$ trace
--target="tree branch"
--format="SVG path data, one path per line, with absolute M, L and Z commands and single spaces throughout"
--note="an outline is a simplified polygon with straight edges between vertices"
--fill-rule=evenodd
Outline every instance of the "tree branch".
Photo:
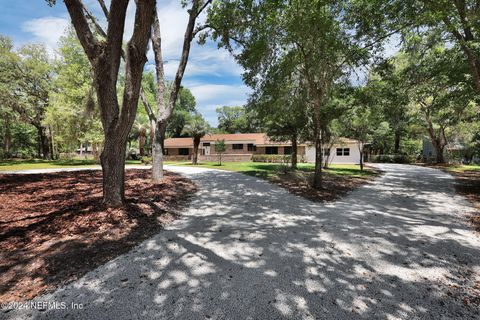
M 144 90 L 143 86 L 141 86 L 140 91 L 140 98 L 150 120 L 156 121 L 156 118 L 149 103 Z M 106 33 L 100 25 L 93 14 L 84 6 L 84 10 L 87 16 L 94 25 L 98 33 L 106 39 Z M 98 0 L 98 1 L 102 7 L 105 17 L 108 19 L 109 14 L 107 9 L 103 0 Z M 125 53 L 122 47 L 121 54 L 122 58 L 125 62 Z
M 200 7 L 196 14 L 196 18 L 200 15 L 203 10 L 212 2 L 212 0 L 209 0 L 205 1 L 205 2 L 201 8 Z
M 153 22 L 156 3 L 156 0 L 144 0 L 138 1 L 135 16 L 134 30 L 131 38 L 127 45 L 126 63 L 125 70 L 125 87 L 123 99 L 123 104 L 120 116 L 120 124 L 125 126 L 125 128 L 130 128 L 133 123 L 134 119 L 131 115 L 136 113 L 138 98 L 140 91 L 141 83 L 141 79 L 143 75 L 143 69 L 144 65 L 147 60 L 146 53 L 148 42 L 150 38 L 151 27 Z M 111 22 L 115 16 L 112 5 L 110 12 L 111 19 L 109 23 L 109 31 Z M 123 134 L 128 135 L 128 129 Z M 120 46 L 119 54 L 122 49 Z
M 91 31 L 86 18 L 83 12 L 83 3 L 79 0 L 65 0 L 66 6 L 71 18 L 74 27 L 81 44 L 85 51 L 92 64 L 100 53 L 100 46 Z
M 105 16 L 108 22 L 109 18 L 109 13 L 104 1 L 102 0 L 98 0 L 98 2 L 100 5 Z
M 185 32 L 184 37 L 182 52 L 181 58 L 178 67 L 172 86 L 169 102 L 169 108 L 173 108 L 177 98 L 181 83 L 188 60 L 190 50 L 191 46 L 191 42 L 193 38 L 193 34 L 197 15 L 195 9 L 199 4 L 199 0 L 194 0 L 192 7 L 190 11 L 187 27 Z
M 157 85 L 156 99 L 158 110 L 158 119 L 169 116 L 168 114 L 164 114 L 166 110 L 160 110 L 161 107 L 164 107 L 165 81 L 164 76 L 164 63 L 162 54 L 161 41 L 161 34 L 160 23 L 157 11 L 155 7 L 154 17 L 153 19 L 151 41 L 154 54 L 155 65 Z

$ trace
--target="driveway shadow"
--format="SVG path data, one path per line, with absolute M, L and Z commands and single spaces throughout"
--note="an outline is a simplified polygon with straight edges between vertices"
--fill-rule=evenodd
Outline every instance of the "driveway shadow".
M 314 203 L 295 196 L 262 180 L 236 173 L 208 170 L 190 170 L 188 175 L 200 184 L 200 191 L 185 216 L 154 237 L 144 242 L 128 253 L 91 272 L 81 279 L 52 294 L 36 299 L 42 301 L 63 301 L 83 304 L 83 310 L 49 310 L 42 312 L 8 312 L 0 317 L 29 316 L 36 319 L 73 318 L 130 319 L 361 319 L 476 319 L 479 313 L 478 305 L 462 302 L 467 291 L 456 291 L 447 285 L 460 283 L 480 270 L 480 240 L 476 238 L 461 216 L 467 204 L 454 194 L 451 177 L 441 171 L 411 166 L 391 165 L 380 168 L 386 173 L 373 183 L 359 188 L 347 197 L 330 204 Z

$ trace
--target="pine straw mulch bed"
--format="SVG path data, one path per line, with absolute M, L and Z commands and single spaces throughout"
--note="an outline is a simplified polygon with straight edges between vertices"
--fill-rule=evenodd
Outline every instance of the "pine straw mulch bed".
M 102 174 L 99 170 L 45 174 L 19 175 L 0 175 L 0 301 L 5 302 L 27 300 L 80 277 L 89 271 L 128 251 L 137 244 L 155 234 L 167 224 L 175 219 L 197 189 L 196 185 L 191 181 L 174 173 L 167 172 L 163 184 L 151 185 L 148 170 L 127 170 L 126 175 L 126 207 L 119 209 L 106 209 L 101 206 L 102 192 Z
M 476 231 L 480 233 L 480 170 L 474 171 L 451 172 L 454 176 L 456 181 L 455 186 L 457 193 L 462 195 L 473 204 L 476 210 L 468 214 L 468 219 L 471 224 Z
M 345 195 L 361 186 L 370 182 L 380 175 L 380 171 L 371 167 L 367 167 L 364 169 L 370 171 L 370 175 L 358 176 L 334 174 L 326 172 L 323 172 L 323 185 L 321 189 L 312 188 L 313 176 L 313 172 L 297 171 L 292 171 L 285 173 L 280 173 L 264 178 L 268 181 L 284 188 L 294 194 L 315 202 L 324 202 L 333 201 L 345 196 Z

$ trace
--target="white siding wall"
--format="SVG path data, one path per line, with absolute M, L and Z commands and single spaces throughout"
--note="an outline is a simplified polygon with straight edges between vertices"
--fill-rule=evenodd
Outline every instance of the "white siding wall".
M 305 148 L 305 154 L 307 162 L 315 162 L 315 146 L 311 145 L 307 145 Z
M 332 164 L 360 164 L 360 154 L 357 143 L 348 143 L 350 144 L 335 145 L 331 148 L 330 153 L 329 162 Z M 306 146 L 306 158 L 308 162 L 315 162 L 315 146 Z M 350 148 L 350 156 L 337 156 L 336 149 L 338 148 Z

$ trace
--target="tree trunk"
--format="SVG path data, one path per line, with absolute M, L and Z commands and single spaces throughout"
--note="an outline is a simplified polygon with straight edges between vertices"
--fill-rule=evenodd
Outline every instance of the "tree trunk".
M 425 113 L 425 118 L 427 125 L 427 130 L 430 140 L 431 143 L 435 149 L 436 153 L 436 162 L 439 163 L 444 163 L 445 161 L 443 153 L 444 148 L 447 144 L 445 133 L 445 129 L 441 126 L 438 136 L 436 134 L 431 120 L 428 112 Z
M 146 134 L 145 132 L 141 130 L 139 136 L 139 152 L 141 157 L 143 157 L 145 154 L 145 146 Z
M 192 41 L 196 34 L 194 29 L 197 18 L 201 12 L 210 2 L 206 3 L 200 8 L 201 1 L 194 0 L 189 11 L 189 18 L 184 35 L 182 51 L 181 57 L 179 63 L 171 88 L 168 102 L 166 103 L 164 98 L 165 88 L 164 70 L 161 43 L 160 23 L 158 17 L 157 11 L 154 9 L 154 18 L 152 26 L 152 34 L 151 39 L 154 56 L 156 72 L 157 84 L 156 102 L 157 106 L 156 132 L 153 144 L 152 161 L 152 182 L 159 183 L 163 178 L 163 146 L 167 124 L 167 122 L 173 112 L 177 99 L 183 77 L 188 61 Z
M 297 155 L 298 151 L 297 142 L 297 136 L 298 135 L 294 134 L 291 139 L 292 145 L 291 164 L 292 169 L 297 169 Z
M 5 158 L 9 158 L 10 156 L 10 151 L 12 140 L 10 126 L 10 121 L 8 116 L 6 116 L 5 119 L 5 127 L 4 144 L 4 148 L 5 152 L 4 156 Z
M 322 147 L 322 143 L 321 139 L 322 138 L 317 135 L 315 137 L 315 169 L 313 185 L 314 188 L 318 189 L 322 188 L 322 170 L 323 162 Z
M 155 129 L 155 137 L 153 142 L 152 153 L 152 183 L 161 183 L 163 179 L 164 175 L 163 170 L 163 148 L 166 130 L 167 125 L 167 121 L 157 121 L 157 126 Z
M 198 150 L 201 138 L 199 136 L 195 136 L 193 139 L 194 149 L 193 147 L 193 152 L 192 163 L 193 165 L 197 165 L 198 163 Z
M 358 145 L 358 147 L 360 155 L 360 168 L 362 172 L 364 168 L 363 149 L 363 146 L 364 144 L 362 143 Z
M 105 138 L 105 143 L 104 148 L 100 156 L 103 175 L 103 204 L 109 207 L 120 207 L 124 205 L 124 171 L 125 157 L 126 141 L 119 141 L 119 140 L 107 135 Z
M 322 189 L 322 171 L 323 163 L 322 140 L 322 136 L 321 131 L 322 131 L 320 114 L 322 102 L 322 97 L 321 93 L 316 90 L 314 91 L 316 95 L 314 101 L 314 129 L 315 155 L 315 170 L 313 182 L 313 187 L 317 189 Z
M 57 159 L 58 159 L 58 155 L 55 148 L 54 137 L 52 132 L 51 127 L 48 128 L 49 134 L 50 148 L 51 152 L 51 156 L 52 160 Z
M 401 139 L 400 132 L 397 132 L 397 130 L 394 134 L 394 154 L 398 154 L 400 150 L 400 141 Z
M 444 152 L 444 147 L 443 147 L 438 144 L 436 145 L 434 145 L 436 152 L 436 163 L 441 164 L 445 163 L 445 160 L 443 152 Z
M 44 159 L 49 159 L 50 157 L 50 152 L 49 141 L 45 131 L 44 127 L 40 125 L 36 126 L 38 136 L 39 146 L 39 157 L 41 157 Z
M 124 202 L 124 176 L 125 154 L 128 135 L 131 129 L 136 115 L 144 65 L 147 60 L 146 53 L 156 4 L 155 0 L 136 1 L 135 17 L 133 31 L 130 39 L 126 45 L 124 83 L 122 102 L 120 107 L 117 90 L 119 69 L 121 64 L 121 58 L 123 54 L 122 44 L 125 22 L 129 1 L 111 1 L 108 17 L 108 25 L 105 39 L 101 40 L 92 31 L 87 17 L 88 12 L 80 0 L 63 0 L 66 6 L 80 42 L 92 66 L 104 135 L 104 147 L 100 157 L 103 171 L 103 204 L 112 207 L 122 206 Z
M 154 156 L 153 155 L 153 150 L 155 135 L 155 128 L 156 122 L 155 124 L 155 119 L 151 118 L 150 119 L 150 129 L 149 133 L 150 141 L 150 155 Z

